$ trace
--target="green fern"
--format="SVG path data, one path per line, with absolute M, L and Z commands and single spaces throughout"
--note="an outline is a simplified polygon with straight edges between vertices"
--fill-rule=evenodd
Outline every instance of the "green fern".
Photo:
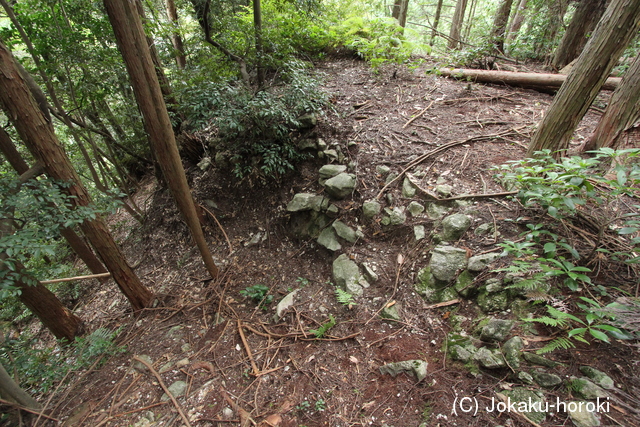
M 336 323 L 336 319 L 331 315 L 329 315 L 329 320 L 323 324 L 317 329 L 310 330 L 309 332 L 315 335 L 316 338 L 323 338 L 326 333 L 333 327 L 334 327 Z
M 545 354 L 554 351 L 558 349 L 562 349 L 567 350 L 565 349 L 575 348 L 575 346 L 569 338 L 565 337 L 558 337 L 547 344 L 542 348 L 536 351 L 537 354 Z
M 341 304 L 349 307 L 357 305 L 354 300 L 354 299 L 353 295 L 348 292 L 347 292 L 340 288 L 336 288 L 335 293 L 337 301 Z

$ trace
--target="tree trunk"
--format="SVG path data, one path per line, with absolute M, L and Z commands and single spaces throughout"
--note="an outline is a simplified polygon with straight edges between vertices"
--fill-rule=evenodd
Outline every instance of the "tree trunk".
M 551 64 L 553 68 L 557 70 L 561 69 L 578 57 L 580 53 L 586 44 L 591 33 L 594 29 L 603 13 L 606 8 L 607 0 L 580 0 L 573 17 L 558 46 L 555 51 Z
M 504 54 L 504 49 L 505 35 L 513 1 L 514 0 L 502 0 L 497 11 L 495 16 L 491 33 L 491 41 L 497 53 Z
M 515 14 L 508 31 L 507 36 L 507 43 L 511 44 L 516 37 L 519 32 L 524 20 L 528 0 L 520 0 Z
M 42 162 L 48 175 L 52 178 L 66 182 L 71 185 L 65 190 L 74 197 L 73 202 L 76 206 L 88 206 L 91 201 L 89 195 L 55 135 L 52 124 L 46 120 L 17 69 L 10 53 L 2 42 L 0 42 L 0 101 L 21 138 L 36 160 Z M 86 220 L 80 227 L 93 246 L 116 282 L 135 310 L 142 309 L 150 303 L 153 295 L 140 281 L 127 263 L 101 218 L 97 216 L 94 220 Z
M 463 22 L 467 5 L 467 0 L 457 0 L 456 5 L 455 11 L 453 16 L 450 30 L 448 48 L 451 49 L 458 49 L 460 45 L 460 36 Z
M 104 4 L 110 19 L 119 47 L 127 68 L 138 104 L 144 118 L 144 125 L 154 152 L 168 185 L 199 249 L 206 267 L 212 277 L 216 277 L 218 272 L 205 239 L 181 161 L 170 121 L 145 38 L 140 18 L 128 0 L 104 0 Z
M 259 88 L 263 87 L 265 80 L 265 72 L 263 63 L 264 61 L 264 55 L 262 37 L 262 23 L 261 0 L 253 0 L 253 15 L 254 21 L 255 43 L 257 62 L 257 84 Z
M 551 4 L 548 8 L 547 13 L 547 20 L 549 23 L 545 28 L 543 36 L 535 44 L 534 51 L 538 57 L 546 57 L 550 46 L 554 46 L 557 35 L 560 29 L 563 25 L 563 19 L 568 7 L 569 0 L 551 0 Z
M 470 34 L 475 18 L 476 9 L 477 9 L 478 0 L 470 0 L 471 2 L 469 12 L 467 17 L 466 22 L 464 33 L 461 37 L 461 42 L 466 43 L 469 39 Z M 469 5 L 466 6 L 469 8 Z
M 640 117 L 640 55 L 638 55 L 624 75 L 620 84 L 614 92 L 604 113 L 594 131 L 585 144 L 583 151 L 594 150 L 604 147 L 618 148 L 621 134 L 635 123 Z
M 41 409 L 41 405 L 34 399 L 17 385 L 12 377 L 7 372 L 0 362 L 0 397 L 8 401 L 16 403 L 29 409 L 36 410 Z
M 624 50 L 640 28 L 640 0 L 612 0 L 590 39 L 552 103 L 532 139 L 527 153 L 530 157 L 537 151 L 548 148 L 559 156 L 566 152 L 573 132 L 595 98 L 610 72 Z
M 392 12 L 392 17 L 398 20 L 398 24 L 403 28 L 406 26 L 408 7 L 409 0 L 395 0 Z
M 174 0 L 166 0 L 166 8 L 168 16 L 174 28 L 171 37 L 172 43 L 174 50 L 177 67 L 182 71 L 186 66 L 186 57 L 183 42 L 180 34 L 179 27 L 179 22 L 178 18 L 177 11 Z
M 433 26 L 431 36 L 430 42 L 430 46 L 434 45 L 435 38 L 437 34 L 437 30 L 439 23 L 443 4 L 443 0 L 438 0 L 435 13 Z
M 561 74 L 525 73 L 518 72 L 492 71 L 472 69 L 439 69 L 437 73 L 443 76 L 466 80 L 469 79 L 475 82 L 501 84 L 532 89 L 546 93 L 555 93 L 567 79 L 567 75 Z M 601 89 L 606 90 L 615 90 L 620 83 L 621 78 L 611 77 L 606 80 Z

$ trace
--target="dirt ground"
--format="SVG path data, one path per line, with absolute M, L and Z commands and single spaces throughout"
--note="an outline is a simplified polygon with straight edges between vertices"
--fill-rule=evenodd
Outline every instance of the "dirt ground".
M 321 117 L 314 133 L 328 143 L 338 142 L 350 161 L 356 163 L 357 186 L 352 198 L 338 202 L 341 220 L 352 227 L 361 226 L 365 237 L 342 251 L 358 262 L 375 264 L 380 279 L 349 307 L 336 302 L 330 266 L 337 255 L 310 241 L 297 240 L 291 236 L 286 206 L 296 192 L 322 192 L 317 180 L 319 159 L 302 164 L 297 175 L 286 179 L 279 187 L 249 187 L 212 168 L 204 172 L 193 166 L 188 169 L 196 199 L 216 217 L 205 230 L 222 273 L 217 280 L 210 280 L 168 193 L 159 191 L 149 178 L 135 198 L 147 211 L 147 221 L 140 227 L 122 212 L 111 219 L 112 228 L 139 277 L 158 295 L 155 306 L 135 315 L 113 282 L 87 293 L 75 312 L 85 320 L 89 330 L 123 328 L 118 339 L 129 351 L 110 359 L 99 369 L 78 374 L 69 390 L 55 394 L 47 406 L 47 413 L 67 426 L 187 426 L 217 426 L 250 425 L 291 427 L 348 426 L 529 426 L 534 425 L 515 413 L 453 413 L 454 403 L 467 396 L 489 406 L 496 390 L 511 386 L 508 369 L 473 373 L 444 356 L 451 313 L 476 319 L 481 313 L 470 301 L 435 309 L 413 290 L 417 272 L 426 265 L 432 244 L 429 238 L 415 243 L 413 225 L 424 224 L 428 236 L 435 223 L 425 217 L 409 218 L 404 225 L 387 229 L 378 222 L 362 220 L 361 202 L 377 197 L 385 182 L 375 166 L 385 165 L 398 174 L 412 160 L 445 143 L 461 142 L 422 162 L 421 188 L 432 189 L 438 177 L 444 177 L 456 195 L 505 192 L 493 179 L 491 167 L 523 157 L 531 134 L 553 97 L 528 90 L 455 81 L 425 73 L 425 68 L 414 70 L 393 67 L 374 73 L 362 62 L 344 59 L 320 63 L 317 68 L 334 108 Z M 572 351 L 557 351 L 548 356 L 564 364 L 561 376 L 579 375 L 577 364 L 593 366 L 610 374 L 635 408 L 640 390 L 638 348 L 630 342 L 614 341 L 610 347 L 595 342 Z M 495 250 L 503 239 L 516 239 L 523 230 L 522 207 L 505 197 L 471 199 L 475 224 L 496 223 L 501 235 L 478 236 L 469 231 L 455 244 L 474 254 Z M 393 377 L 379 373 L 382 364 L 419 358 L 428 362 L 428 376 L 421 381 L 404 374 Z M 630 408 L 617 404 L 602 420 L 602 425 L 640 425 Z M 258 283 L 268 287 L 275 300 L 263 310 L 239 292 Z M 299 289 L 297 303 L 276 323 L 273 319 L 276 302 L 293 289 Z M 601 113 L 591 109 L 577 131 L 573 147 L 577 147 L 593 128 Z M 186 397 L 162 401 L 163 388 L 179 380 L 187 382 Z M 401 305 L 402 321 L 384 321 L 377 315 L 389 300 Z M 402 204 L 401 183 L 389 187 L 381 198 L 386 207 Z M 543 426 L 572 425 L 565 412 L 549 414 Z M 332 315 L 337 323 L 322 340 L 308 332 L 324 324 Z M 147 356 L 160 378 L 143 368 L 133 369 L 134 358 Z M 564 386 L 547 391 L 547 396 L 570 399 Z M 545 343 L 534 338 L 527 341 L 527 351 L 538 349 Z M 631 279 L 620 274 L 617 285 L 630 287 Z M 60 425 L 41 418 L 37 425 Z M 250 244 L 257 232 L 266 237 Z M 598 104 L 603 105 L 609 95 L 603 94 Z M 552 331 L 538 330 L 542 337 Z

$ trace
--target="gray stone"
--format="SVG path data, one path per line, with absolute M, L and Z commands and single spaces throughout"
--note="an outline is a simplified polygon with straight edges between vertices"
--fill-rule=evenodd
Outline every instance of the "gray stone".
M 274 317 L 276 321 L 280 320 L 285 312 L 293 305 L 295 300 L 295 296 L 299 289 L 296 289 L 285 296 L 278 304 L 276 308 L 276 313 Z
M 323 151 L 324 156 L 330 161 L 334 160 L 341 161 L 340 154 L 337 150 L 333 149 L 328 149 Z
M 445 205 L 436 203 L 427 203 L 426 206 L 426 212 L 429 219 L 436 220 L 440 218 L 446 214 L 451 208 Z
M 506 367 L 506 363 L 502 354 L 499 350 L 490 350 L 486 347 L 482 347 L 477 350 L 473 356 L 473 360 L 477 362 L 481 366 L 488 369 L 497 369 L 501 368 Z
M 604 389 L 611 390 L 615 388 L 613 379 L 604 373 L 596 369 L 589 366 L 581 366 L 580 371 L 589 378 L 596 384 Z
M 500 256 L 498 253 L 489 253 L 470 257 L 468 264 L 468 270 L 473 273 L 478 273 L 485 269 L 490 263 Z
M 477 298 L 476 302 L 483 312 L 488 313 L 503 311 L 507 309 L 509 305 L 509 300 L 507 292 L 505 291 L 493 293 L 490 293 L 485 290 L 480 292 Z
M 490 278 L 485 281 L 485 288 L 488 293 L 496 293 L 504 291 L 505 289 L 502 283 L 499 279 L 495 278 Z
M 172 327 L 167 331 L 166 336 L 167 338 L 175 340 L 179 340 L 183 338 L 183 330 L 182 332 L 183 326 L 181 325 L 177 325 Z
M 354 189 L 356 184 L 356 179 L 354 174 L 341 173 L 327 180 L 324 185 L 327 192 L 331 197 L 338 199 L 342 199 L 348 196 L 352 193 Z
M 300 141 L 299 141 L 297 145 L 298 149 L 302 151 L 307 150 L 314 150 L 314 151 L 318 148 L 317 145 L 317 141 L 313 139 L 309 138 L 308 138 Z
M 443 241 L 456 241 L 461 238 L 470 226 L 471 220 L 467 215 L 459 214 L 453 214 L 443 219 L 442 224 L 442 232 L 440 236 Z
M 133 366 L 136 370 L 142 373 L 148 370 L 147 366 L 145 366 L 142 362 L 136 361 L 134 361 Z M 138 358 L 143 360 L 150 364 L 151 365 L 153 365 L 153 361 L 149 355 L 139 355 Z
M 380 314 L 380 316 L 384 319 L 398 320 L 397 321 L 401 320 L 400 312 L 401 310 L 401 303 L 397 303 L 389 307 L 384 307 Z
M 174 365 L 174 361 L 170 361 L 161 366 L 158 370 L 158 373 L 163 374 L 168 372 L 173 369 Z
M 299 193 L 294 195 L 293 199 L 289 203 L 286 208 L 288 212 L 297 212 L 313 210 L 319 212 L 327 209 L 329 204 L 329 200 L 322 196 L 309 193 Z
M 351 228 L 344 223 L 340 221 L 336 221 L 331 225 L 334 229 L 338 236 L 350 243 L 355 243 L 357 239 L 356 231 Z
M 362 267 L 362 271 L 365 278 L 369 283 L 373 283 L 377 281 L 378 279 L 378 275 L 369 263 L 363 263 L 361 267 Z
M 418 381 L 422 381 L 426 377 L 428 364 L 422 360 L 409 360 L 405 361 L 397 362 L 387 364 L 379 367 L 381 374 L 388 374 L 394 377 L 403 372 L 406 372 L 412 374 L 416 377 Z
M 579 401 L 572 401 L 567 403 L 567 411 L 573 423 L 577 427 L 596 427 L 602 425 L 595 413 L 596 406 L 593 402 Z M 590 410 L 591 407 L 594 410 Z
M 502 351 L 504 355 L 507 362 L 512 369 L 516 369 L 520 367 L 520 360 L 522 351 L 524 347 L 524 343 L 522 339 L 518 336 L 514 336 L 505 342 L 502 347 Z
M 516 376 L 521 382 L 525 384 L 532 385 L 534 384 L 534 380 L 532 375 L 524 371 L 520 371 Z
M 601 398 L 605 398 L 609 396 L 607 392 L 599 386 L 595 384 L 586 378 L 578 378 L 572 377 L 569 382 L 569 386 L 576 396 L 589 400 L 594 399 Z
M 317 239 L 317 243 L 326 248 L 334 252 L 340 250 L 342 246 L 339 241 L 335 229 L 332 227 L 328 227 L 321 231 Z
M 465 363 L 469 362 L 472 358 L 474 353 L 463 347 L 459 345 L 455 345 L 449 349 L 449 353 L 453 360 L 457 360 Z
M 323 140 L 325 139 L 319 138 L 318 137 L 317 144 L 318 149 L 322 151 L 328 148 L 327 142 Z
M 389 174 L 391 170 L 391 169 L 389 166 L 385 165 L 377 165 L 376 168 L 376 172 L 381 175 L 384 176 Z
M 187 387 L 187 383 L 184 381 L 177 381 L 167 387 L 172 396 L 175 398 L 181 397 L 185 394 Z M 169 401 L 170 397 L 166 394 L 162 394 L 161 401 Z
M 348 167 L 344 165 L 340 165 L 328 164 L 330 165 L 325 165 L 320 168 L 318 172 L 320 180 L 321 186 L 326 180 L 336 176 L 341 173 L 345 173 Z
M 290 229 L 295 236 L 302 239 L 313 238 L 317 238 L 322 230 L 331 224 L 333 220 L 331 217 L 323 213 L 310 210 L 311 211 L 296 212 L 291 216 Z
M 454 188 L 450 185 L 446 184 L 440 184 L 435 187 L 435 190 L 438 195 L 445 198 L 451 196 L 453 189 Z
M 231 165 L 230 158 L 230 154 L 227 152 L 217 152 L 214 157 L 214 160 L 217 166 L 223 169 L 228 169 Z
M 333 263 L 333 277 L 335 285 L 342 287 L 345 291 L 350 293 L 355 296 L 361 296 L 363 293 L 363 287 L 367 287 L 368 283 L 361 275 L 357 264 L 349 258 L 346 254 L 341 254 Z
M 456 279 L 455 288 L 459 295 L 465 298 L 471 298 L 476 291 L 476 288 L 472 286 L 474 280 L 474 276 L 467 270 L 461 272 Z
M 363 216 L 368 219 L 370 219 L 377 215 L 381 212 L 382 207 L 380 203 L 376 200 L 370 200 L 364 202 L 362 208 L 363 212 Z
M 553 368 L 561 364 L 560 363 L 552 361 L 534 353 L 523 352 L 523 358 L 528 362 L 535 365 L 542 366 L 550 368 Z
M 436 280 L 445 283 L 451 283 L 455 278 L 458 271 L 466 269 L 467 263 L 467 254 L 466 250 L 457 248 L 450 246 L 438 246 L 433 249 L 430 264 L 431 272 Z
M 326 215 L 332 218 L 334 218 L 338 216 L 339 214 L 339 208 L 334 204 L 330 204 L 325 213 L 326 213 Z
M 205 171 L 211 166 L 212 162 L 211 158 L 207 156 L 208 157 L 203 157 L 199 163 L 197 165 L 200 170 Z
M 525 409 L 532 409 L 532 411 L 518 411 L 526 416 L 529 420 L 539 424 L 545 420 L 547 412 L 534 410 L 537 409 L 546 408 L 544 395 L 540 392 L 521 387 L 516 387 L 511 390 L 503 390 L 502 394 L 507 397 L 517 410 L 521 406 Z
M 479 235 L 479 236 L 486 235 L 493 232 L 494 230 L 494 225 L 491 223 L 484 223 L 480 225 L 474 230 L 474 234 Z
M 409 204 L 407 209 L 412 216 L 415 217 L 423 213 L 425 209 L 425 207 L 421 204 L 415 201 L 413 201 Z
M 482 329 L 480 337 L 482 341 L 489 342 L 501 342 L 505 340 L 514 325 L 514 321 L 510 320 L 505 320 L 501 319 L 491 318 L 488 322 Z
M 562 379 L 557 375 L 546 372 L 545 371 L 537 370 L 532 375 L 536 383 L 540 386 L 544 388 L 552 388 L 562 384 Z
M 316 126 L 317 122 L 317 118 L 315 114 L 311 113 L 308 113 L 301 116 L 297 119 L 300 124 L 300 128 L 303 129 L 308 129 Z
M 425 227 L 422 225 L 418 225 L 414 226 L 414 236 L 416 241 L 418 241 L 424 239 L 426 235 L 425 232 Z
M 385 180 L 385 185 L 389 184 L 390 183 L 398 177 L 398 174 L 393 172 L 388 174 Z
M 407 177 L 404 178 L 402 189 L 402 196 L 406 198 L 413 198 L 416 194 L 417 190 L 416 188 Z

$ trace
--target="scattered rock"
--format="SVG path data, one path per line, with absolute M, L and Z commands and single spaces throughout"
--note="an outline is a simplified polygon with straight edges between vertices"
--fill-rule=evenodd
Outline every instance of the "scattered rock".
M 589 378 L 596 384 L 604 389 L 611 390 L 615 388 L 613 379 L 604 373 L 596 369 L 589 366 L 580 366 L 580 371 Z
M 490 350 L 486 347 L 482 347 L 477 350 L 473 356 L 473 360 L 477 362 L 481 366 L 488 369 L 497 369 L 501 368 L 506 367 L 506 363 L 502 354 L 499 350 Z
M 532 376 L 538 385 L 544 388 L 552 388 L 562 384 L 562 379 L 557 375 L 545 372 L 545 371 L 538 370 L 538 371 L 533 372 Z
M 189 365 L 190 364 L 190 360 L 187 358 L 183 358 L 185 359 L 182 359 L 177 362 L 176 363 L 176 368 L 181 368 Z
M 532 375 L 524 371 L 520 371 L 516 376 L 521 382 L 525 384 L 532 385 L 534 384 L 534 380 Z
M 453 360 L 457 360 L 465 363 L 469 362 L 472 358 L 474 353 L 463 347 L 459 345 L 455 345 L 448 351 Z
M 430 264 L 430 268 L 434 278 L 439 282 L 448 284 L 454 280 L 458 272 L 465 269 L 467 265 L 467 254 L 466 250 L 457 248 L 450 246 L 438 246 L 433 249 Z
M 368 283 L 361 275 L 357 264 L 349 258 L 346 254 L 341 254 L 333 263 L 333 278 L 336 285 L 342 287 L 345 291 L 350 293 L 355 296 L 361 296 L 363 293 L 363 288 L 368 286 Z
M 490 263 L 500 256 L 498 253 L 489 253 L 470 257 L 468 264 L 468 270 L 473 273 L 478 273 L 485 269 Z
M 387 364 L 379 367 L 381 374 L 388 374 L 394 377 L 403 372 L 411 373 L 420 381 L 426 377 L 428 364 L 422 360 L 406 360 L 408 361 L 396 362 Z
M 381 212 L 382 207 L 380 203 L 376 200 L 370 200 L 364 202 L 362 208 L 363 212 L 363 216 L 368 219 L 370 219 L 377 215 Z
M 494 232 L 494 227 L 493 223 L 484 223 L 475 228 L 474 233 L 475 234 L 480 236 L 489 234 L 490 233 Z
M 350 195 L 353 191 L 355 187 L 356 183 L 355 175 L 345 173 L 341 173 L 329 179 L 325 182 L 324 186 L 328 194 L 332 197 L 336 199 L 342 199 Z
M 595 413 L 596 406 L 593 402 L 577 401 L 572 401 L 567 403 L 567 411 L 573 423 L 577 427 L 596 427 L 602 425 Z M 591 411 L 590 408 L 594 408 Z
M 383 176 L 387 175 L 391 172 L 391 168 L 389 166 L 385 165 L 377 165 L 376 168 L 376 172 L 379 174 Z
M 347 166 L 343 165 L 328 164 L 321 167 L 318 172 L 320 185 L 324 185 L 327 180 L 347 171 Z
M 188 384 L 184 381 L 177 381 L 167 387 L 172 396 L 176 398 L 180 397 L 184 395 Z M 161 396 L 161 401 L 169 401 L 170 398 L 166 393 Z
M 454 188 L 450 185 L 446 184 L 440 184 L 435 187 L 435 190 L 438 195 L 444 198 L 450 197 Z
M 523 352 L 523 358 L 528 362 L 535 365 L 542 366 L 550 368 L 553 368 L 561 364 L 560 363 L 552 361 L 536 354 L 535 353 Z
M 427 203 L 426 206 L 426 212 L 429 219 L 436 220 L 440 218 L 445 215 L 450 209 L 449 207 L 443 204 L 433 203 Z
M 505 340 L 514 325 L 514 321 L 492 318 L 488 322 L 482 329 L 480 339 L 486 342 L 501 342 Z
M 406 198 L 413 198 L 416 194 L 417 190 L 416 188 L 407 177 L 404 178 L 402 189 L 402 196 Z
M 286 209 L 290 212 L 296 212 L 307 211 L 312 210 L 318 212 L 323 211 L 327 209 L 329 205 L 329 200 L 323 196 L 313 194 L 309 193 L 299 193 L 294 195 L 293 199 L 289 203 Z
M 297 119 L 300 124 L 300 129 L 308 129 L 316 126 L 317 122 L 317 118 L 315 114 L 311 113 L 309 113 L 301 116 Z
M 363 263 L 362 266 L 362 271 L 365 278 L 369 283 L 373 283 L 377 281 L 378 280 L 378 276 L 374 269 L 373 268 L 369 263 Z
M 335 221 L 332 225 L 334 229 L 338 236 L 350 243 L 355 243 L 357 239 L 356 231 L 351 228 L 344 223 L 340 221 Z
M 439 237 L 444 241 L 448 242 L 451 241 L 456 241 L 460 239 L 470 226 L 471 220 L 469 216 L 461 214 L 454 214 L 444 218 L 442 222 L 442 232 Z
M 138 361 L 134 361 L 133 364 L 134 369 L 141 373 L 148 371 L 148 368 L 143 363 Z M 151 365 L 153 365 L 153 361 L 149 355 L 139 355 L 138 358 L 141 359 L 145 361 Z
M 317 145 L 317 141 L 311 138 L 307 138 L 299 141 L 297 145 L 297 148 L 302 151 L 307 150 L 313 150 L 313 151 L 317 150 L 318 146 Z
M 522 351 L 524 347 L 524 343 L 522 339 L 518 336 L 514 336 L 505 342 L 502 347 L 502 351 L 504 355 L 507 362 L 512 369 L 516 369 L 520 367 L 520 360 Z
M 425 227 L 422 225 L 418 225 L 414 226 L 414 237 L 416 241 L 418 241 L 424 239 L 426 235 L 425 232 Z
M 467 270 L 465 270 L 461 273 L 460 273 L 456 279 L 455 289 L 459 295 L 465 298 L 469 298 L 476 292 L 476 288 L 471 286 L 474 280 L 474 276 Z
M 509 305 L 509 299 L 508 295 L 506 291 L 496 292 L 489 292 L 486 287 L 482 290 L 481 290 L 477 298 L 476 302 L 483 312 L 488 313 L 503 311 L 507 309 Z
M 332 218 L 336 218 L 339 214 L 339 208 L 334 204 L 330 204 L 325 213 L 328 216 Z
M 607 392 L 599 386 L 595 384 L 586 378 L 578 378 L 572 377 L 569 382 L 568 387 L 573 391 L 575 395 L 588 400 L 599 398 L 605 398 L 609 396 Z
M 404 208 L 396 207 L 392 209 L 386 208 L 385 211 L 389 216 L 389 221 L 387 225 L 395 226 L 404 224 L 407 218 L 404 212 Z
M 380 316 L 384 319 L 401 320 L 400 312 L 401 310 L 401 304 L 397 303 L 389 307 L 386 307 L 381 311 Z
M 205 171 L 210 167 L 212 163 L 212 159 L 211 158 L 207 156 L 208 157 L 203 157 L 199 163 L 197 165 L 200 170 Z
M 424 212 L 425 208 L 423 205 L 415 201 L 413 201 L 409 204 L 407 209 L 412 216 L 415 217 L 419 215 L 423 212 Z
M 398 174 L 396 173 L 389 173 L 386 178 L 385 181 L 385 185 L 389 184 L 391 182 L 397 178 L 398 176 Z
M 511 390 L 503 390 L 502 394 L 513 403 L 516 409 L 530 420 L 539 424 L 545 420 L 547 412 L 534 410 L 546 407 L 544 396 L 541 392 L 531 390 L 521 387 L 516 387 Z M 525 409 L 530 409 L 533 411 L 519 411 L 521 405 Z
M 333 227 L 328 227 L 321 231 L 317 239 L 317 243 L 326 248 L 334 252 L 340 250 L 342 247 L 338 239 L 338 235 Z
M 294 304 L 295 296 L 298 291 L 298 288 L 288 294 L 277 304 L 275 317 L 276 321 L 282 318 L 283 314 Z

